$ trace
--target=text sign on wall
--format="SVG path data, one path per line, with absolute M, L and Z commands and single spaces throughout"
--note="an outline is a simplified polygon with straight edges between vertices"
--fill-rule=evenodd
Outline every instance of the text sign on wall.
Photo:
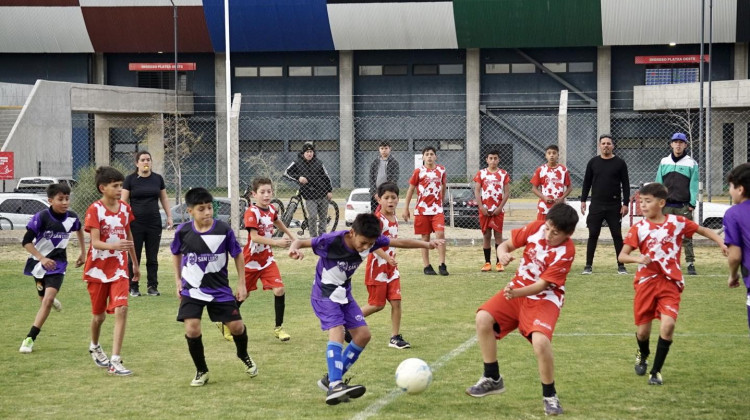
M 175 71 L 175 63 L 129 63 L 129 71 Z M 177 63 L 177 71 L 196 71 L 196 63 Z
M 0 152 L 0 180 L 7 180 L 14 179 L 14 161 L 13 152 Z
M 660 56 L 635 56 L 635 64 L 689 64 L 691 63 L 700 64 L 700 55 L 664 55 Z M 709 62 L 709 55 L 704 55 L 704 62 Z

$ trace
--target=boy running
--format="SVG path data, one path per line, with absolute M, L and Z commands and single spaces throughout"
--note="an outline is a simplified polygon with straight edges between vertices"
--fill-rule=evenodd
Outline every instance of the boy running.
M 649 385 L 663 385 L 663 380 L 660 372 L 671 345 L 684 284 L 683 277 L 679 262 L 683 239 L 697 233 L 710 239 L 717 243 L 726 256 L 727 249 L 720 237 L 712 230 L 700 226 L 684 217 L 670 214 L 662 215 L 662 209 L 666 205 L 667 189 L 660 183 L 649 183 L 640 188 L 640 206 L 644 219 L 633 225 L 626 236 L 623 248 L 618 257 L 619 263 L 637 263 L 638 267 L 634 279 L 635 296 L 634 301 L 634 317 L 637 328 L 636 337 L 638 348 L 635 361 L 635 373 L 640 376 L 645 375 L 648 365 L 647 359 L 650 354 L 649 343 L 652 321 L 657 318 L 661 321 L 657 346 L 653 365 L 650 371 Z M 630 256 L 634 249 L 640 250 L 640 256 Z
M 196 374 L 190 385 L 195 387 L 205 385 L 209 379 L 208 369 L 205 358 L 201 330 L 201 318 L 205 307 L 212 322 L 224 322 L 232 334 L 237 356 L 244 364 L 246 373 L 252 377 L 258 376 L 258 368 L 247 351 L 248 338 L 246 329 L 235 300 L 242 301 L 248 296 L 242 274 L 244 261 L 241 248 L 230 226 L 226 223 L 213 218 L 213 197 L 205 188 L 193 188 L 186 193 L 185 198 L 188 212 L 193 220 L 179 225 L 170 248 L 175 269 L 176 292 L 180 302 L 177 319 L 185 324 L 185 336 L 190 354 L 196 368 Z M 228 283 L 228 261 L 227 254 L 233 258 L 238 275 L 237 295 L 233 295 Z
M 554 204 L 565 202 L 565 198 L 571 193 L 572 188 L 569 171 L 564 165 L 558 164 L 559 154 L 559 149 L 557 145 L 550 145 L 546 148 L 545 155 L 548 162 L 537 168 L 531 180 L 532 187 L 532 191 L 539 199 L 537 220 L 545 220 L 546 215 Z
M 395 258 L 395 248 L 386 247 L 369 254 L 367 258 L 365 277 L 365 282 L 368 292 L 368 303 L 361 309 L 365 317 L 384 309 L 386 300 L 391 304 L 391 311 L 392 333 L 389 343 L 389 347 L 400 349 L 411 348 L 410 344 L 404 340 L 400 332 L 400 327 L 402 310 L 401 305 L 401 292 L 400 275 Z M 379 185 L 376 192 L 380 209 L 375 214 L 379 219 L 382 236 L 392 239 L 398 238 L 398 222 L 395 211 L 399 197 L 399 188 L 395 183 L 388 181 Z
M 422 241 L 430 242 L 430 234 L 434 232 L 437 240 L 443 240 L 445 226 L 443 210 L 443 202 L 447 182 L 445 166 L 436 164 L 436 149 L 431 146 L 423 148 L 423 166 L 415 169 L 409 181 L 409 187 L 406 194 L 404 210 L 402 214 L 404 221 L 408 222 L 410 215 L 409 207 L 414 190 L 417 189 L 418 197 L 414 212 L 414 230 L 415 234 L 421 235 Z M 444 243 L 438 247 L 440 261 L 439 274 L 445 276 L 449 275 L 445 261 L 446 249 Z M 428 250 L 423 248 L 422 253 L 424 275 L 437 275 L 430 263 Z
M 499 152 L 491 149 L 486 156 L 487 168 L 479 170 L 473 179 L 475 183 L 475 195 L 479 208 L 480 229 L 483 236 L 483 247 L 485 262 L 480 271 L 489 272 L 492 266 L 490 261 L 491 253 L 490 242 L 494 231 L 496 249 L 502 241 L 502 232 L 504 220 L 504 207 L 510 197 L 510 191 L 505 189 L 510 181 L 510 177 L 507 171 L 499 168 Z M 504 266 L 499 261 L 499 256 L 495 266 L 496 271 L 500 272 L 504 271 Z
M 67 266 L 67 257 L 66 250 L 71 232 L 75 232 L 79 243 L 80 254 L 76 261 L 76 267 L 82 266 L 85 261 L 85 246 L 84 237 L 79 218 L 74 212 L 68 210 L 70 203 L 70 189 L 67 185 L 57 184 L 51 184 L 46 190 L 50 208 L 39 212 L 34 215 L 27 225 L 27 230 L 21 244 L 30 254 L 23 273 L 34 277 L 41 304 L 29 333 L 23 341 L 19 351 L 23 353 L 31 353 L 36 339 L 52 308 L 60 312 L 61 305 L 56 296 L 61 287 Z
M 739 287 L 739 276 L 741 272 L 747 292 L 747 298 L 746 302 L 748 317 L 748 325 L 750 329 L 750 220 L 747 216 L 750 212 L 750 163 L 746 163 L 736 167 L 728 174 L 727 179 L 729 186 L 729 193 L 735 205 L 728 209 L 723 219 L 724 231 L 724 242 L 728 248 L 728 255 L 729 275 L 728 284 L 730 288 Z
M 484 364 L 484 373 L 476 384 L 466 389 L 467 394 L 474 397 L 482 397 L 493 394 L 499 394 L 505 391 L 503 379 L 499 372 L 497 357 L 497 341 L 516 329 L 532 344 L 537 361 L 542 384 L 543 402 L 546 415 L 556 415 L 564 413 L 556 393 L 554 378 L 554 359 L 551 342 L 553 333 L 564 300 L 566 276 L 569 272 L 575 256 L 575 246 L 570 238 L 578 221 L 577 213 L 571 206 L 561 203 L 552 207 L 546 217 L 546 221 L 534 221 L 522 228 L 513 230 L 509 239 L 500 244 L 498 248 L 500 262 L 506 265 L 515 258 L 509 252 L 524 246 L 523 256 L 513 280 L 478 309 L 476 316 L 476 326 L 478 341 Z
M 390 246 L 404 248 L 427 248 L 432 249 L 444 243 L 441 239 L 428 242 L 415 240 L 394 238 L 390 239 L 382 235 L 378 218 L 370 213 L 357 215 L 350 230 L 335 231 L 311 239 L 295 240 L 290 247 L 289 254 L 292 259 L 303 259 L 301 248 L 310 248 L 320 257 L 317 263 L 311 297 L 312 307 L 321 324 L 321 329 L 328 332 L 328 341 L 326 353 L 328 372 L 318 383 L 319 388 L 327 391 L 326 404 L 335 405 L 363 395 L 367 389 L 361 385 L 350 385 L 342 380 L 343 376 L 357 360 L 371 338 L 371 334 L 360 308 L 351 293 L 351 277 L 366 256 L 378 249 Z M 352 340 L 345 350 L 343 348 L 345 326 L 351 332 Z
M 108 368 L 108 373 L 120 376 L 130 376 L 133 372 L 124 367 L 120 356 L 127 318 L 129 284 L 128 273 L 128 253 L 132 259 L 133 265 L 132 282 L 138 282 L 140 275 L 130 225 L 134 219 L 130 206 L 121 200 L 122 187 L 125 176 L 113 167 L 103 166 L 96 170 L 95 181 L 102 198 L 91 204 L 85 214 L 84 229 L 90 236 L 90 245 L 84 268 L 83 280 L 86 282 L 91 301 L 93 318 L 91 324 L 91 341 L 89 352 L 98 367 Z M 108 358 L 99 343 L 101 328 L 107 313 L 115 315 L 115 324 L 113 332 L 112 357 Z

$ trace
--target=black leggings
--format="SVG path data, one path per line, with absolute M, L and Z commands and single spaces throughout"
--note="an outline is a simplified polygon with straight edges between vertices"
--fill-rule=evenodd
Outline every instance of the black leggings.
M 593 265 L 593 260 L 602 226 L 602 222 L 606 220 L 613 240 L 616 253 L 616 260 L 623 246 L 623 242 L 621 230 L 621 217 L 620 212 L 621 206 L 619 203 L 609 204 L 601 204 L 592 202 L 590 206 L 588 215 L 586 220 L 589 231 L 589 235 L 587 244 L 586 265 L 589 266 Z
M 162 232 L 162 227 L 159 225 L 144 225 L 133 222 L 131 225 L 131 232 L 133 236 L 135 252 L 140 263 L 142 251 L 145 243 L 145 251 L 147 279 L 147 287 L 158 288 L 158 255 Z M 130 289 L 139 290 L 138 284 L 142 283 L 142 279 L 140 283 L 130 282 Z M 132 261 L 129 260 L 128 265 L 130 277 L 132 281 Z

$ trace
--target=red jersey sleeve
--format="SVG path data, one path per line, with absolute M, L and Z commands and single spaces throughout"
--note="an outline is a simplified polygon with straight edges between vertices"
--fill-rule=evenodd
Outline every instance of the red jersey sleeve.
M 629 230 L 623 241 L 624 244 L 629 246 L 634 249 L 639 249 L 638 226 L 638 224 L 634 224 Z
M 447 172 L 444 167 L 442 167 L 443 171 L 441 179 L 442 184 L 444 187 L 447 182 Z
M 478 171 L 473 179 L 473 182 L 476 182 L 481 184 L 482 181 L 481 176 L 481 171 L 482 170 Z
M 98 219 L 97 211 L 96 207 L 92 204 L 88 208 L 85 215 L 84 228 L 85 232 L 90 232 L 91 228 L 95 229 L 100 230 L 101 227 L 99 217 Z
M 696 233 L 700 226 L 696 223 L 686 218 L 685 219 L 685 237 L 692 238 L 693 234 Z
M 565 172 L 563 185 L 566 186 L 570 186 L 571 184 L 569 169 L 568 171 L 566 168 Z
M 257 218 L 255 214 L 250 207 L 245 212 L 244 216 L 244 220 L 245 228 L 248 229 L 253 229 L 257 230 L 258 228 L 258 222 Z
M 505 173 L 504 182 L 503 184 L 504 186 L 509 184 L 511 180 L 510 177 L 510 175 L 506 172 L 508 171 L 504 171 Z M 505 194 L 510 193 L 504 190 L 504 191 Z
M 418 168 L 413 171 L 412 175 L 409 180 L 409 184 L 413 186 L 417 186 L 419 183 L 419 168 Z
M 541 166 L 540 165 L 535 171 L 530 181 L 531 184 L 537 187 L 539 187 L 541 184 L 540 174 L 541 170 Z
M 549 255 L 547 258 L 552 260 L 551 264 L 548 265 L 544 272 L 541 273 L 539 277 L 540 279 L 558 286 L 562 286 L 565 284 L 567 275 L 570 271 L 575 255 L 575 247 L 571 239 L 566 240 L 564 255 L 561 258 L 556 255 Z

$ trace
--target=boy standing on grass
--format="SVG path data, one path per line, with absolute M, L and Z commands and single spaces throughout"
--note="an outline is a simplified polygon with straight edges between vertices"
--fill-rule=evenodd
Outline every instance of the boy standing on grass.
M 90 245 L 84 268 L 83 280 L 86 282 L 92 305 L 91 340 L 89 351 L 96 365 L 108 369 L 108 373 L 119 376 L 127 376 L 133 373 L 123 366 L 120 354 L 124 337 L 127 318 L 129 283 L 128 274 L 128 253 L 132 259 L 133 264 L 132 281 L 137 282 L 140 276 L 130 225 L 134 219 L 130 206 L 121 200 L 124 175 L 114 168 L 103 165 L 96 170 L 95 181 L 98 191 L 102 194 L 102 198 L 91 204 L 85 214 L 84 229 L 90 236 Z M 108 358 L 99 343 L 101 327 L 106 317 L 106 313 L 115 314 L 115 324 L 113 332 L 112 357 Z
M 62 308 L 61 304 L 56 298 L 63 281 L 67 266 L 67 257 L 66 250 L 71 232 L 75 232 L 79 242 L 80 254 L 76 261 L 76 267 L 82 266 L 85 261 L 85 246 L 84 237 L 79 218 L 74 212 L 68 210 L 70 203 L 70 189 L 67 185 L 53 184 L 47 187 L 46 191 L 50 208 L 36 213 L 27 224 L 27 231 L 22 241 L 22 246 L 30 253 L 23 274 L 35 277 L 37 289 L 41 303 L 33 324 L 27 336 L 23 341 L 19 351 L 23 353 L 31 353 L 36 339 L 52 308 L 59 312 Z
M 660 183 L 649 183 L 640 188 L 640 206 L 644 219 L 633 225 L 626 236 L 623 248 L 618 257 L 619 263 L 637 263 L 638 267 L 634 279 L 635 296 L 634 301 L 634 317 L 637 328 L 636 337 L 638 348 L 635 361 L 635 373 L 640 376 L 645 375 L 648 365 L 647 359 L 650 354 L 649 341 L 652 321 L 657 318 L 661 321 L 657 348 L 648 384 L 653 385 L 663 385 L 663 380 L 660 372 L 671 345 L 682 293 L 684 286 L 683 276 L 679 262 L 683 238 L 692 236 L 695 232 L 716 242 L 726 256 L 727 249 L 720 237 L 712 230 L 700 226 L 684 217 L 670 214 L 662 215 L 662 209 L 666 205 L 667 189 Z M 639 249 L 641 256 L 635 256 L 629 254 L 635 249 Z
M 401 292 L 400 275 L 395 258 L 395 248 L 387 247 L 377 250 L 373 253 L 368 254 L 365 275 L 365 282 L 368 292 L 368 303 L 361 309 L 365 317 L 384 309 L 386 300 L 391 304 L 391 311 L 392 333 L 389 343 L 389 347 L 400 349 L 411 348 L 410 344 L 404 340 L 400 332 L 400 327 L 402 310 L 401 305 Z M 381 235 L 390 239 L 398 238 L 398 221 L 395 213 L 399 198 L 399 188 L 395 183 L 388 181 L 379 185 L 375 195 L 378 197 L 379 209 L 375 214 L 379 219 Z
M 511 231 L 511 238 L 499 245 L 498 249 L 500 262 L 506 265 L 515 258 L 509 253 L 518 248 L 524 247 L 523 257 L 513 280 L 478 309 L 476 316 L 476 331 L 484 365 L 484 374 L 475 385 L 465 389 L 468 396 L 479 397 L 505 392 L 503 379 L 499 372 L 497 357 L 497 342 L 516 328 L 532 345 L 536 356 L 542 384 L 543 402 L 546 415 L 556 415 L 564 413 L 555 390 L 554 375 L 554 359 L 551 342 L 554 329 L 564 301 L 566 279 L 575 256 L 575 246 L 570 238 L 578 221 L 577 213 L 571 206 L 560 203 L 553 206 L 548 213 L 545 221 L 534 221 L 524 227 Z
M 252 377 L 258 376 L 258 367 L 247 352 L 248 338 L 246 328 L 242 320 L 236 301 L 242 301 L 248 296 L 243 277 L 243 267 L 244 261 L 241 248 L 230 226 L 224 222 L 213 218 L 213 196 L 204 188 L 193 188 L 186 193 L 185 200 L 192 221 L 180 224 L 177 228 L 170 248 L 175 269 L 176 292 L 180 302 L 177 319 L 185 325 L 185 336 L 190 354 L 196 367 L 196 374 L 190 386 L 204 386 L 209 380 L 208 368 L 205 359 L 201 330 L 201 317 L 205 306 L 211 321 L 225 323 L 232 334 L 237 356 L 244 364 L 246 373 Z M 237 294 L 233 295 L 228 283 L 228 254 L 233 258 L 238 275 Z
M 312 248 L 313 252 L 320 257 L 316 266 L 315 279 L 312 287 L 311 302 L 315 315 L 319 318 L 322 330 L 328 332 L 328 341 L 326 353 L 328 373 L 317 383 L 320 388 L 327 391 L 326 404 L 335 405 L 363 395 L 367 389 L 361 385 L 350 385 L 342 380 L 343 376 L 357 360 L 371 338 L 371 334 L 360 308 L 351 293 L 351 277 L 367 255 L 382 247 L 419 248 L 432 249 L 444 243 L 441 239 L 428 242 L 415 240 L 394 238 L 390 239 L 382 235 L 379 220 L 375 215 L 369 213 L 357 215 L 350 230 L 335 231 L 311 239 L 295 240 L 290 247 L 289 254 L 292 259 L 303 259 L 301 248 Z M 345 327 L 351 332 L 352 342 L 343 350 Z
M 539 199 L 537 220 L 545 220 L 546 215 L 554 204 L 565 202 L 565 198 L 571 193 L 572 189 L 570 177 L 568 169 L 563 165 L 558 163 L 559 155 L 559 149 L 557 145 L 550 145 L 546 148 L 545 155 L 548 162 L 537 168 L 531 180 L 532 187 L 532 191 Z
M 487 153 L 486 160 L 488 167 L 484 169 L 479 170 L 473 179 L 475 183 L 475 195 L 479 210 L 480 229 L 483 235 L 483 247 L 485 262 L 481 269 L 482 273 L 491 271 L 492 266 L 490 261 L 491 253 L 490 242 L 494 231 L 495 249 L 502 241 L 502 232 L 504 220 L 504 207 L 510 197 L 510 191 L 506 189 L 510 181 L 510 176 L 506 171 L 498 167 L 499 161 L 499 152 L 493 149 Z M 504 271 L 504 267 L 497 258 L 495 268 L 499 272 Z
M 728 248 L 728 255 L 729 275 L 728 284 L 730 288 L 739 287 L 739 276 L 741 272 L 747 292 L 747 298 L 746 302 L 749 328 L 750 328 L 750 218 L 747 217 L 750 213 L 750 163 L 745 163 L 736 167 L 728 174 L 727 179 L 729 186 L 729 193 L 735 205 L 728 209 L 723 219 L 724 231 L 724 242 Z
M 409 187 L 406 194 L 405 203 L 403 214 L 404 221 L 408 221 L 410 217 L 410 202 L 415 189 L 417 189 L 418 197 L 414 212 L 414 233 L 420 235 L 423 241 L 429 242 L 431 233 L 435 232 L 435 237 L 439 240 L 444 240 L 445 223 L 443 209 L 443 202 L 447 182 L 445 166 L 436 164 L 436 149 L 431 146 L 423 148 L 423 166 L 415 169 L 409 181 Z M 445 261 L 446 249 L 444 243 L 438 247 L 440 261 L 439 274 L 445 276 L 449 275 Z M 422 249 L 422 256 L 425 275 L 437 275 L 429 260 L 429 253 L 427 249 Z

